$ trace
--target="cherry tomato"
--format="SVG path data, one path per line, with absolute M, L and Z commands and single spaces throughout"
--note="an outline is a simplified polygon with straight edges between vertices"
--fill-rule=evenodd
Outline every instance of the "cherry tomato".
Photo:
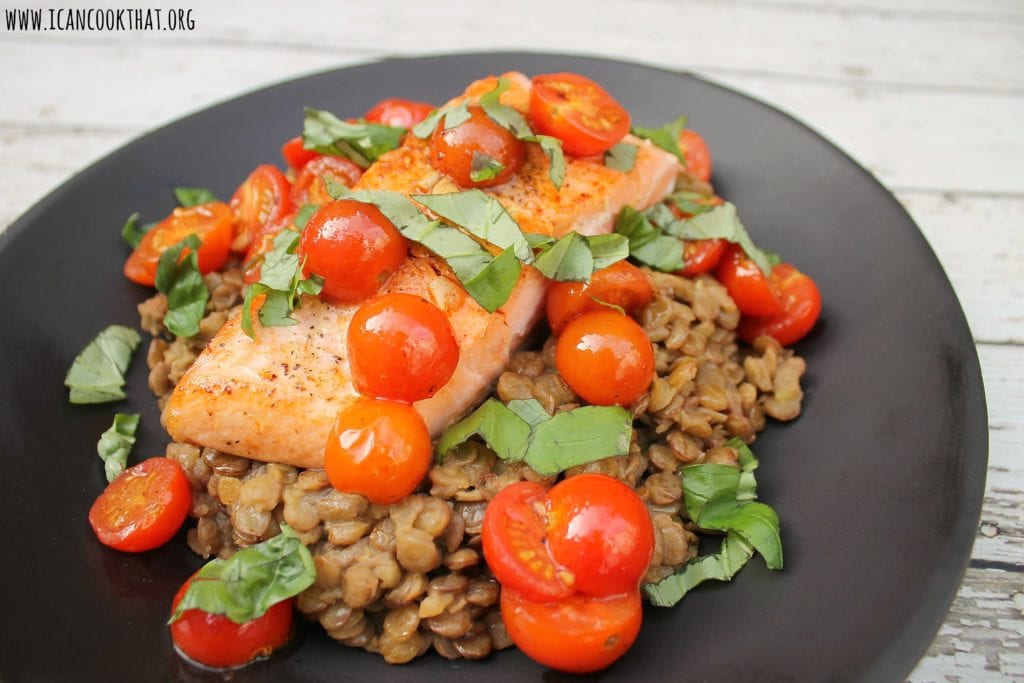
M 391 222 L 373 205 L 351 200 L 336 200 L 322 206 L 309 220 L 303 230 L 299 248 L 306 259 L 306 273 L 315 273 L 324 278 L 323 295 L 344 303 L 354 303 L 363 300 L 376 293 L 385 280 L 401 266 L 407 255 L 406 241 Z
M 553 283 L 548 292 L 546 302 L 546 314 L 552 332 L 558 336 L 571 320 L 586 312 L 607 309 L 603 304 L 609 304 L 620 307 L 630 316 L 637 316 L 642 308 L 653 299 L 655 292 L 650 280 L 641 270 L 625 261 L 621 261 L 593 273 L 589 283 L 563 281 Z
M 556 602 L 534 602 L 504 586 L 501 593 L 501 615 L 509 635 L 522 651 L 540 664 L 565 672 L 582 673 L 597 671 L 608 666 L 624 654 L 636 640 L 642 621 L 642 607 L 640 593 L 635 589 L 624 595 L 602 598 L 594 598 L 577 594 Z
M 320 153 L 313 150 L 305 149 L 302 137 L 298 136 L 286 142 L 281 149 L 282 156 L 290 168 L 297 172 L 301 170 L 308 162 L 320 156 Z
M 262 264 L 266 255 L 273 250 L 275 238 L 284 230 L 289 229 L 299 232 L 293 223 L 297 212 L 293 212 L 287 216 L 275 227 L 267 230 L 256 240 L 250 244 L 243 262 L 243 281 L 247 284 L 255 283 L 260 279 Z
M 557 340 L 555 360 L 558 371 L 573 390 L 587 402 L 596 405 L 612 405 L 629 406 L 645 393 L 653 378 L 654 358 L 651 343 L 643 329 L 629 317 L 610 309 L 584 313 L 569 323 Z
M 603 153 L 617 143 L 630 131 L 630 115 L 607 91 L 594 81 L 581 75 L 572 73 L 556 73 L 536 76 L 532 80 L 530 103 L 530 119 L 537 132 L 560 138 L 565 153 L 576 156 L 593 156 Z
M 358 181 L 362 174 L 362 170 L 352 162 L 347 159 L 336 156 L 319 156 L 306 164 L 298 174 L 294 184 L 291 189 L 291 204 L 295 207 L 300 207 L 305 204 L 312 204 L 323 205 L 333 200 L 327 189 L 323 176 L 327 176 L 347 187 L 351 187 Z
M 417 296 L 400 292 L 372 297 L 357 310 L 349 325 L 347 339 L 350 368 L 355 387 L 363 394 L 411 403 L 434 395 L 453 375 L 459 359 L 459 347 L 448 318 L 433 304 Z
M 89 512 L 89 522 L 101 543 L 115 549 L 127 552 L 141 552 L 161 546 L 175 535 L 183 523 L 191 505 L 191 491 L 184 473 L 175 461 L 162 457 L 154 457 L 146 460 L 128 469 L 111 482 L 94 503 Z
M 435 168 L 451 177 L 453 181 L 461 187 L 488 187 L 504 183 L 511 179 L 522 165 L 525 155 L 525 144 L 512 133 L 495 122 L 478 106 L 469 106 L 470 118 L 450 130 L 443 124 L 436 127 L 431 139 L 431 162 Z M 502 167 L 494 172 L 493 177 L 480 176 L 474 181 L 474 174 L 482 171 L 489 159 Z
M 155 282 L 154 274 L 146 271 L 142 264 L 137 251 L 133 250 L 125 262 L 123 269 L 123 273 L 126 278 L 138 284 L 146 286 L 153 286 Z
M 380 101 L 367 112 L 364 117 L 366 121 L 395 127 L 410 128 L 424 120 L 433 110 L 434 106 L 426 103 L 396 98 L 389 98 Z
M 229 256 L 232 233 L 231 213 L 227 205 L 220 202 L 212 202 L 187 208 L 176 208 L 171 214 L 143 236 L 138 246 L 129 258 L 132 263 L 126 262 L 124 270 L 126 276 L 141 284 L 152 284 L 157 270 L 160 256 L 169 248 L 176 245 L 191 234 L 195 234 L 201 241 L 197 256 L 200 272 L 206 273 L 216 270 L 223 266 Z M 147 274 L 149 278 L 141 276 L 139 269 Z
M 686 170 L 695 177 L 706 182 L 710 181 L 712 173 L 712 160 L 708 146 L 702 136 L 690 129 L 686 128 L 679 134 L 678 143 L 680 148 L 684 155 Z
M 782 312 L 773 316 L 761 317 L 743 316 L 738 328 L 739 336 L 750 344 L 757 336 L 766 335 L 773 337 L 781 344 L 787 346 L 795 343 L 804 337 L 814 326 L 819 316 L 821 308 L 821 298 L 819 290 L 813 280 L 788 263 L 775 265 L 770 276 L 771 286 L 778 292 L 782 307 Z
M 742 314 L 757 316 L 774 316 L 783 312 L 782 305 L 770 281 L 738 245 L 729 243 L 716 269 L 716 277 L 724 286 Z
M 407 404 L 365 397 L 340 412 L 328 439 L 325 450 L 324 469 L 331 484 L 340 491 L 361 494 L 374 503 L 385 504 L 396 502 L 413 492 L 425 476 L 432 458 L 432 446 L 429 432 L 423 419 L 413 407 Z
M 676 273 L 686 277 L 692 277 L 714 270 L 720 261 L 728 245 L 728 241 L 721 239 L 692 240 L 684 240 L 684 247 L 683 258 L 685 267 L 681 270 Z
M 290 197 L 290 183 L 282 172 L 275 166 L 265 164 L 257 167 L 237 189 L 231 199 L 230 204 L 234 219 L 236 236 L 232 246 L 235 251 L 243 252 L 266 231 L 279 223 L 292 209 Z
M 178 650 L 191 659 L 206 666 L 217 668 L 229 668 L 241 666 L 255 659 L 267 656 L 274 650 L 287 642 L 291 634 L 293 611 L 291 598 L 272 605 L 263 615 L 243 624 L 238 624 L 223 615 L 209 613 L 199 609 L 187 609 L 170 627 L 172 639 Z M 172 603 L 172 615 L 192 582 L 205 580 L 192 576 L 179 589 Z

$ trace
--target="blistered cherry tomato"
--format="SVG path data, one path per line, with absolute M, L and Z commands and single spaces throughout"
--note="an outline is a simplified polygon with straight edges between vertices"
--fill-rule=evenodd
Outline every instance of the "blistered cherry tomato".
M 139 284 L 152 285 L 157 271 L 160 256 L 169 248 L 175 246 L 191 234 L 195 234 L 202 242 L 197 253 L 200 272 L 206 273 L 216 270 L 223 266 L 229 256 L 232 237 L 232 222 L 231 213 L 227 205 L 220 202 L 212 202 L 187 208 L 176 208 L 171 214 L 143 236 L 138 246 L 125 264 L 125 275 Z M 184 250 L 183 255 L 187 254 L 189 250 Z
M 778 296 L 769 279 L 745 253 L 739 245 L 729 243 L 716 269 L 716 277 L 726 288 L 729 294 L 742 314 L 754 316 L 773 316 L 782 313 L 783 309 Z
M 297 172 L 303 168 L 305 164 L 319 156 L 320 153 L 305 148 L 303 140 L 300 135 L 286 142 L 281 149 L 282 156 L 290 168 Z
M 425 476 L 431 462 L 432 448 L 429 432 L 423 419 L 413 407 L 407 404 L 365 397 L 340 412 L 330 434 L 325 449 L 324 468 L 331 485 L 340 491 L 359 494 L 376 503 L 387 504 L 396 502 L 413 492 Z
M 576 393 L 589 403 L 596 405 L 612 405 L 629 406 L 645 393 L 653 379 L 654 359 L 651 343 L 643 329 L 629 317 L 610 309 L 584 313 L 569 323 L 559 337 L 556 346 L 556 367 L 563 378 Z
M 449 176 L 461 187 L 488 187 L 504 183 L 511 179 L 522 165 L 525 155 L 524 143 L 512 133 L 492 120 L 481 107 L 473 105 L 468 108 L 470 118 L 451 129 L 444 124 L 438 125 L 431 138 L 431 162 L 435 168 Z M 498 164 L 488 171 L 488 164 Z
M 108 547 L 127 552 L 141 552 L 161 546 L 173 537 L 182 525 L 191 505 L 191 490 L 181 467 L 175 461 L 162 457 L 148 459 L 128 469 L 111 482 L 94 503 L 89 512 L 89 521 L 99 540 Z
M 336 200 L 322 206 L 309 220 L 303 230 L 299 248 L 306 259 L 306 272 L 317 274 L 324 278 L 323 295 L 344 303 L 359 302 L 375 294 L 386 279 L 399 268 L 406 258 L 407 246 L 405 239 L 376 206 L 352 200 Z
M 720 261 L 728 245 L 728 241 L 721 239 L 708 239 L 704 240 L 684 240 L 683 258 L 685 267 L 676 273 L 686 277 L 693 277 L 700 274 L 707 273 L 715 269 Z
M 257 167 L 237 189 L 231 199 L 230 203 L 235 225 L 235 239 L 231 247 L 238 252 L 245 252 L 250 244 L 271 228 L 279 223 L 292 209 L 290 197 L 290 182 L 276 166 L 265 164 Z
M 621 307 L 629 316 L 636 317 L 644 306 L 652 300 L 655 292 L 649 278 L 638 268 L 625 261 L 620 261 L 612 265 L 594 272 L 589 283 L 562 281 L 552 283 L 546 298 L 546 315 L 552 331 L 557 336 L 571 320 L 586 312 L 608 308 L 604 304 Z
M 600 670 L 610 665 L 627 651 L 636 640 L 642 621 L 642 607 L 640 594 L 637 589 L 620 596 L 597 598 L 577 594 L 554 602 L 540 602 L 529 600 L 514 590 L 503 587 L 501 594 L 501 615 L 509 635 L 517 646 L 527 655 L 542 665 L 570 673 L 586 673 Z
M 378 295 L 366 301 L 355 313 L 348 327 L 347 344 L 351 373 L 355 386 L 362 394 L 412 403 L 434 395 L 451 378 L 459 360 L 459 347 L 448 318 L 433 304 L 417 296 L 401 293 Z
M 803 338 L 814 326 L 819 316 L 821 308 L 821 297 L 818 288 L 813 280 L 788 263 L 782 263 L 774 266 L 770 278 L 771 286 L 778 294 L 783 310 L 776 315 L 764 317 L 743 316 L 737 329 L 741 338 L 751 344 L 756 337 L 763 335 L 771 336 L 783 345 L 791 345 Z
M 192 660 L 206 666 L 216 668 L 229 668 L 241 666 L 259 658 L 264 657 L 287 642 L 291 634 L 293 613 L 292 598 L 273 604 L 262 616 L 241 624 L 236 623 L 223 615 L 209 613 L 199 609 L 187 609 L 170 627 L 172 639 L 177 649 Z M 173 599 L 171 611 L 173 613 L 193 581 L 204 581 L 192 575 L 181 587 Z
M 684 155 L 686 170 L 695 177 L 706 182 L 710 181 L 712 173 L 712 160 L 708 146 L 702 136 L 687 127 L 681 133 L 678 139 L 679 146 Z
M 395 127 L 410 128 L 424 120 L 433 110 L 434 106 L 426 103 L 396 98 L 389 98 L 380 101 L 369 110 L 364 117 L 366 121 Z
M 336 156 L 319 156 L 307 163 L 298 174 L 291 189 L 291 204 L 297 208 L 305 204 L 322 205 L 334 200 L 328 192 L 324 175 L 347 187 L 352 187 L 362 175 L 362 171 L 357 165 L 345 158 Z
M 593 156 L 605 152 L 622 139 L 630 130 L 630 115 L 612 96 L 593 80 L 578 74 L 570 73 L 555 73 L 535 76 L 532 80 L 530 103 L 530 119 L 537 132 L 560 138 L 565 153 L 576 156 Z

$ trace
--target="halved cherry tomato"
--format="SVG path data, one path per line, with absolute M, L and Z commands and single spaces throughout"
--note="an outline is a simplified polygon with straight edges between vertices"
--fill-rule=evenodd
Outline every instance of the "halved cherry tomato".
M 123 272 L 126 278 L 138 284 L 146 286 L 153 286 L 155 282 L 154 274 L 146 271 L 142 264 L 137 252 L 134 249 L 124 263 Z
M 231 213 L 227 205 L 220 202 L 212 202 L 187 208 L 177 208 L 165 219 L 144 235 L 139 244 L 126 263 L 124 270 L 126 276 L 141 284 L 152 284 L 157 270 L 160 256 L 169 248 L 179 243 L 193 233 L 202 241 L 197 253 L 200 272 L 206 273 L 219 269 L 226 261 L 229 255 L 232 236 L 232 226 Z M 149 276 L 144 278 L 140 273 L 139 268 Z
M 431 138 L 431 162 L 435 168 L 451 177 L 453 181 L 461 187 L 488 187 L 504 183 L 511 179 L 521 166 L 525 157 L 525 144 L 512 133 L 492 120 L 480 106 L 468 107 L 470 118 L 451 129 L 442 124 L 437 126 Z M 491 172 L 485 172 L 489 163 L 498 164 Z
M 740 246 L 736 244 L 729 244 L 721 258 L 716 270 L 716 277 L 724 285 L 740 311 L 743 315 L 764 316 L 779 315 L 782 311 L 782 305 L 770 281 L 752 260 L 748 258 Z
M 191 659 L 205 666 L 216 668 L 229 668 L 241 666 L 259 658 L 267 656 L 275 649 L 285 644 L 291 635 L 293 614 L 292 599 L 286 599 L 271 606 L 262 616 L 241 624 L 236 623 L 223 615 L 209 613 L 199 609 L 190 609 L 183 612 L 180 618 L 171 624 L 170 628 L 173 641 L 178 650 Z M 204 581 L 192 575 L 180 588 L 173 599 L 171 613 L 175 610 L 192 581 Z
M 173 537 L 182 525 L 191 505 L 191 491 L 183 470 L 175 461 L 162 457 L 154 457 L 146 460 L 128 469 L 111 482 L 94 503 L 89 512 L 89 522 L 101 543 L 115 549 L 127 552 L 141 552 L 161 546 Z
M 686 170 L 692 175 L 706 182 L 710 181 L 712 173 L 712 160 L 708 146 L 702 136 L 687 127 L 681 133 L 678 139 L 679 146 L 684 155 Z
M 424 120 L 433 110 L 434 106 L 426 103 L 396 98 L 389 98 L 380 101 L 367 112 L 364 117 L 366 121 L 395 127 L 410 128 Z
M 434 395 L 453 375 L 459 359 L 459 347 L 448 318 L 433 304 L 417 296 L 401 293 L 378 295 L 366 301 L 355 313 L 348 327 L 347 344 L 351 373 L 355 386 L 362 394 L 412 403 Z
M 630 131 L 630 115 L 612 96 L 593 80 L 578 74 L 570 73 L 555 73 L 535 76 L 532 80 L 530 103 L 530 119 L 538 132 L 560 138 L 565 153 L 576 156 L 593 156 L 605 152 L 618 142 Z
M 821 297 L 818 288 L 812 279 L 786 262 L 774 266 L 770 278 L 773 289 L 777 291 L 782 304 L 782 312 L 772 316 L 763 317 L 743 316 L 737 330 L 741 338 L 750 343 L 758 336 L 767 335 L 776 339 L 780 344 L 787 346 L 795 343 L 804 337 L 814 326 L 819 316 L 821 308 Z
M 298 136 L 291 139 L 284 144 L 281 149 L 282 156 L 287 164 L 296 172 L 300 171 L 308 162 L 320 156 L 320 153 L 313 150 L 305 149 L 302 137 Z
M 293 223 L 297 212 L 292 212 L 281 221 L 278 225 L 263 232 L 258 239 L 251 243 L 243 261 L 243 282 L 250 284 L 257 282 L 260 278 L 262 265 L 265 256 L 273 250 L 275 238 L 284 230 L 289 229 L 299 232 Z
M 323 293 L 330 298 L 346 303 L 355 303 L 375 294 L 386 279 L 401 266 L 407 255 L 406 240 L 376 206 L 352 200 L 337 200 L 324 205 L 310 218 L 303 230 L 299 248 L 306 259 L 306 272 L 317 274 L 324 278 Z
M 331 484 L 338 490 L 362 495 L 374 503 L 387 504 L 395 502 L 412 493 L 426 474 L 432 458 L 432 448 L 429 431 L 421 415 L 408 404 L 365 397 L 340 412 L 330 434 L 325 448 L 324 469 Z
M 624 654 L 636 640 L 642 621 L 642 607 L 640 594 L 637 588 L 621 596 L 594 598 L 577 594 L 555 602 L 538 602 L 530 600 L 514 590 L 503 587 L 501 594 L 501 615 L 509 635 L 522 651 L 540 664 L 562 671 L 574 673 L 588 673 L 607 667 Z
M 557 341 L 555 358 L 558 371 L 571 388 L 587 402 L 596 405 L 612 405 L 629 406 L 645 393 L 653 379 L 654 359 L 651 342 L 642 328 L 629 317 L 610 309 L 582 314 L 569 323 Z
M 690 277 L 709 272 L 717 267 L 728 245 L 726 240 L 716 238 L 703 240 L 684 240 L 683 258 L 685 267 L 676 273 L 686 277 Z
M 604 304 L 621 307 L 628 315 L 635 317 L 645 305 L 653 299 L 655 292 L 649 278 L 638 268 L 625 261 L 620 261 L 612 265 L 594 272 L 589 283 L 564 281 L 553 283 L 548 292 L 546 302 L 547 319 L 553 333 L 558 335 L 571 320 L 586 312 L 608 308 Z
M 325 175 L 347 187 L 352 187 L 362 175 L 362 171 L 357 165 L 345 158 L 336 156 L 319 156 L 306 164 L 298 174 L 291 189 L 291 205 L 297 208 L 305 204 L 323 205 L 333 200 L 332 196 L 328 193 L 326 184 L 323 178 Z
M 265 164 L 257 167 L 237 189 L 231 199 L 230 204 L 235 224 L 235 239 L 231 247 L 238 252 L 243 252 L 266 231 L 280 222 L 292 209 L 290 194 L 291 185 L 283 173 L 276 166 Z

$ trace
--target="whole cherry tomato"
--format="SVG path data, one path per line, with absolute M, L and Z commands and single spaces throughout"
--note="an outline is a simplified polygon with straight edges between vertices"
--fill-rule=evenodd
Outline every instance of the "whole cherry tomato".
M 362 495 L 374 503 L 385 504 L 396 502 L 413 492 L 426 474 L 432 458 L 432 448 L 429 431 L 421 415 L 408 404 L 365 397 L 340 412 L 328 439 L 325 450 L 324 469 L 331 484 L 338 490 Z
M 206 666 L 216 668 L 229 668 L 241 666 L 255 659 L 267 656 L 274 650 L 286 643 L 291 635 L 293 614 L 292 599 L 286 599 L 271 606 L 263 615 L 245 623 L 239 624 L 220 614 L 212 614 L 199 609 L 188 609 L 170 625 L 172 640 L 179 651 L 194 661 Z M 209 580 L 197 578 L 193 575 L 180 588 L 174 598 L 171 610 L 173 614 L 188 588 L 193 581 Z
M 645 393 L 653 379 L 654 357 L 651 342 L 642 328 L 629 317 L 610 309 L 584 313 L 570 322 L 558 338 L 555 357 L 557 370 L 571 388 L 587 402 L 596 405 L 612 405 L 629 406 Z
M 128 469 L 111 482 L 94 503 L 89 512 L 89 522 L 98 538 L 104 545 L 126 552 L 141 552 L 161 546 L 173 537 L 182 525 L 191 505 L 191 491 L 183 470 L 175 461 L 162 457 L 148 459 Z
M 356 312 L 349 325 L 347 339 L 350 368 L 355 387 L 363 394 L 411 403 L 434 395 L 452 376 L 459 361 L 459 347 L 450 323 L 444 313 L 433 304 L 417 296 L 401 293 L 378 295 L 366 301 Z
M 562 281 L 552 283 L 546 298 L 546 315 L 552 331 L 557 336 L 571 320 L 586 312 L 608 308 L 604 304 L 621 307 L 629 316 L 637 316 L 644 306 L 652 300 L 655 294 L 653 286 L 643 271 L 625 261 L 620 261 L 593 273 L 589 283 Z
M 251 243 L 259 238 L 262 234 L 278 224 L 293 209 L 290 197 L 290 182 L 276 166 L 265 164 L 257 167 L 237 189 L 231 199 L 230 203 L 235 225 L 235 239 L 231 246 L 237 252 L 245 252 Z
M 344 303 L 359 302 L 376 293 L 385 280 L 401 266 L 407 255 L 406 240 L 376 206 L 352 200 L 336 200 L 324 205 L 314 213 L 303 229 L 299 249 L 306 259 L 306 273 L 314 273 L 324 278 L 323 295 Z
M 298 136 L 291 139 L 284 144 L 281 149 L 282 156 L 290 168 L 297 172 L 303 168 L 305 164 L 321 155 L 320 153 L 313 150 L 306 149 L 302 137 Z
M 710 181 L 712 173 L 712 160 L 708 146 L 702 136 L 687 127 L 680 134 L 678 141 L 679 146 L 684 155 L 686 170 L 695 177 L 706 182 Z
M 565 153 L 576 156 L 592 156 L 601 154 L 620 141 L 630 131 L 630 115 L 607 91 L 594 81 L 581 75 L 572 73 L 555 73 L 535 76 L 532 80 L 530 103 L 530 119 L 537 132 L 560 138 Z
M 160 256 L 169 248 L 176 245 L 192 233 L 202 241 L 197 253 L 200 272 L 206 273 L 217 270 L 223 266 L 229 256 L 232 237 L 232 224 L 231 213 L 227 205 L 220 202 L 212 202 L 187 208 L 176 208 L 171 214 L 143 236 L 139 244 L 125 263 L 124 274 L 137 283 L 151 286 L 154 282 Z
M 777 292 L 781 301 L 782 311 L 775 315 L 763 317 L 743 316 L 737 330 L 741 338 L 751 344 L 757 336 L 766 335 L 773 337 L 781 344 L 787 346 L 795 343 L 804 337 L 814 326 L 819 316 L 821 308 L 821 297 L 818 288 L 813 280 L 788 263 L 775 265 L 769 278 L 773 289 Z
M 396 98 L 389 98 L 380 101 L 369 110 L 364 117 L 368 122 L 409 129 L 422 121 L 434 110 L 434 106 L 426 103 Z
M 756 316 L 773 316 L 782 313 L 783 309 L 777 294 L 769 279 L 745 253 L 739 245 L 729 243 L 716 269 L 716 277 L 726 288 L 729 294 L 742 314 Z
M 444 124 L 438 125 L 431 138 L 431 162 L 436 169 L 449 176 L 461 187 L 488 187 L 504 183 L 511 179 L 521 166 L 525 157 L 525 145 L 515 135 L 491 119 L 478 105 L 468 107 L 470 118 L 451 129 Z
M 334 199 L 328 192 L 324 175 L 347 187 L 351 187 L 358 181 L 362 174 L 362 169 L 352 162 L 342 157 L 324 155 L 311 160 L 299 171 L 291 190 L 291 205 L 297 208 L 305 204 L 323 205 Z
M 686 267 L 676 273 L 686 277 L 692 277 L 714 270 L 720 261 L 729 243 L 722 239 L 707 239 L 705 240 L 684 240 L 683 260 Z
M 624 595 L 596 598 L 576 594 L 555 602 L 540 602 L 529 600 L 516 591 L 503 586 L 501 594 L 501 615 L 509 635 L 522 651 L 537 662 L 558 670 L 573 673 L 587 673 L 606 668 L 625 653 L 636 640 L 642 621 L 642 607 L 640 593 L 636 588 Z

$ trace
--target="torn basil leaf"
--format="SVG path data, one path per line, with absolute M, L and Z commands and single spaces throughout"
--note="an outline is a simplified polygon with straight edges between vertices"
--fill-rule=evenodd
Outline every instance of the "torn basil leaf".
M 729 201 L 686 219 L 676 219 L 667 208 L 654 219 L 660 229 L 670 235 L 686 240 L 724 239 L 740 246 L 747 255 L 765 275 L 769 275 L 773 266 L 772 260 L 767 253 L 756 246 L 739 219 L 736 207 Z M 664 207 L 664 203 L 651 208 Z
M 295 227 L 300 231 L 304 228 L 314 213 L 318 210 L 319 206 L 314 204 L 303 204 L 296 213 L 292 222 Z
M 619 142 L 604 153 L 604 164 L 608 167 L 626 174 L 634 169 L 638 147 L 633 144 L 625 142 Z
M 174 190 L 175 197 L 181 207 L 187 208 L 211 202 L 219 201 L 215 195 L 211 190 L 204 188 L 176 187 Z
M 196 573 L 169 620 L 169 625 L 178 620 L 187 609 L 198 609 L 211 614 L 220 614 L 240 625 L 261 617 L 274 605 L 297 595 L 313 584 L 316 577 L 316 569 L 311 555 L 294 530 L 286 524 L 281 524 L 281 534 L 256 545 L 242 549 L 227 559 L 213 559 Z
M 140 418 L 139 414 L 116 413 L 111 427 L 102 434 L 97 444 L 97 453 L 103 462 L 107 481 L 111 482 L 125 470 L 128 457 L 132 448 L 136 441 L 136 432 Z
M 493 399 L 489 399 L 470 415 L 446 430 L 437 444 L 437 452 L 440 459 L 473 436 L 480 436 L 500 458 L 508 460 L 521 460 L 524 446 L 528 441 L 531 430 L 531 424 L 500 401 Z M 548 418 L 545 411 L 544 419 Z
M 734 532 L 728 532 L 718 553 L 697 558 L 684 566 L 674 574 L 656 583 L 644 584 L 643 589 L 652 605 L 662 607 L 670 607 L 676 605 L 687 593 L 700 584 L 708 580 L 729 581 L 743 567 L 753 554 L 753 548 Z
M 556 188 L 560 189 L 564 181 L 566 166 L 561 140 L 552 136 L 535 134 L 521 113 L 514 108 L 500 103 L 500 95 L 510 87 L 508 79 L 502 77 L 497 80 L 495 87 L 480 97 L 479 102 L 484 111 L 495 123 L 508 130 L 523 142 L 531 142 L 539 144 L 549 161 L 549 177 Z
M 525 142 L 534 142 L 539 144 L 543 152 L 547 155 L 549 162 L 549 177 L 553 185 L 559 190 L 562 186 L 566 172 L 566 164 L 561 141 L 553 136 L 541 135 L 530 135 L 519 138 Z
M 681 116 L 659 128 L 633 127 L 631 131 L 635 136 L 649 140 L 655 145 L 664 150 L 673 154 L 685 165 L 685 157 L 678 144 L 679 136 L 686 126 L 687 116 Z
M 141 337 L 134 329 L 120 325 L 110 325 L 97 335 L 74 360 L 65 378 L 65 384 L 70 390 L 69 401 L 74 404 L 89 404 L 111 402 L 125 398 L 123 387 L 126 381 L 124 375 L 130 363 L 132 354 L 141 341 Z
M 304 147 L 321 153 L 345 157 L 362 168 L 366 168 L 384 153 L 398 147 L 406 130 L 403 128 L 363 122 L 351 123 L 339 119 L 329 112 L 306 107 L 303 134 Z
M 319 295 L 323 285 L 323 279 L 313 273 L 308 279 L 303 276 L 303 262 L 295 252 L 300 240 L 301 232 L 285 229 L 275 236 L 272 249 L 265 257 L 260 269 L 260 279 L 246 289 L 242 310 L 241 327 L 250 338 L 256 339 L 252 318 L 252 309 L 257 297 L 265 295 L 258 312 L 259 321 L 263 327 L 283 327 L 293 325 L 297 322 L 290 313 L 301 305 L 301 295 Z
M 139 224 L 140 214 L 137 212 L 131 215 L 126 221 L 123 226 L 120 233 L 123 240 L 134 249 L 139 245 L 143 236 L 155 227 L 156 223 Z
M 464 101 L 454 105 L 442 107 L 434 110 L 422 121 L 414 126 L 410 131 L 414 136 L 421 139 L 425 139 L 431 136 L 439 124 L 443 121 L 445 130 L 449 130 L 463 123 L 471 117 L 468 107 L 468 103 Z
M 478 182 L 495 179 L 505 168 L 503 164 L 489 155 L 474 151 L 471 162 L 470 179 L 475 182 Z
M 575 232 L 570 232 L 558 240 L 542 235 L 528 234 L 527 239 L 533 247 L 539 250 L 534 265 L 544 275 L 550 279 L 558 281 L 573 281 L 588 282 L 594 272 L 628 257 L 629 253 L 628 240 L 622 235 L 615 234 L 592 236 L 583 236 Z
M 714 208 L 714 204 L 708 203 L 711 196 L 695 192 L 687 191 L 680 191 L 671 195 L 669 199 L 679 210 L 686 214 L 692 215 L 696 215 L 707 212 Z
M 666 235 L 643 214 L 626 205 L 620 212 L 614 227 L 615 233 L 623 235 L 628 239 L 630 256 L 638 261 L 655 269 L 666 272 L 674 272 L 683 269 L 683 247 L 680 240 Z
M 497 199 L 476 188 L 460 192 L 443 194 L 412 195 L 413 199 L 450 223 L 463 228 L 468 232 L 502 249 L 512 247 L 517 258 L 527 263 L 533 262 L 533 253 L 523 233 L 516 222 Z
M 167 299 L 167 311 L 164 317 L 164 325 L 173 334 L 184 337 L 196 335 L 210 295 L 198 266 L 197 250 L 201 243 L 196 234 L 191 234 L 180 242 L 164 251 L 160 256 L 155 277 L 155 288 L 165 294 Z M 181 254 L 186 248 L 190 252 L 182 259 Z

